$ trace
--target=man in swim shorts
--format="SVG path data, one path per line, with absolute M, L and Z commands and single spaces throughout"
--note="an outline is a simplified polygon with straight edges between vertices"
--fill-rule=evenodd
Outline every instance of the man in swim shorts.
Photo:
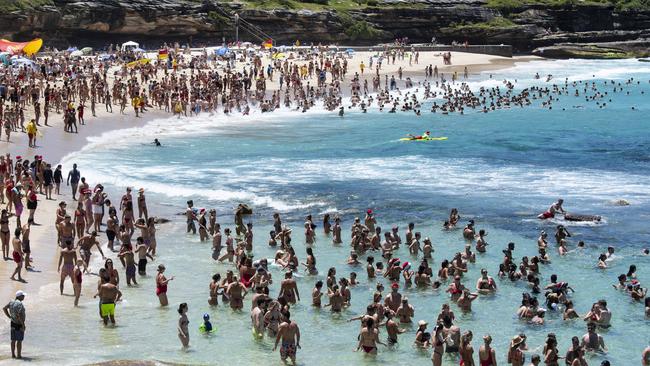
M 278 343 L 282 340 L 280 351 L 281 360 L 285 363 L 288 357 L 295 366 L 296 362 L 296 352 L 300 347 L 300 331 L 298 325 L 290 319 L 290 311 L 283 312 L 285 322 L 281 323 L 278 330 L 273 351 L 277 350 Z
M 539 215 L 538 216 L 539 219 L 546 219 L 555 217 L 555 214 L 559 212 L 564 213 L 562 214 L 566 213 L 562 206 L 563 202 L 563 199 L 558 199 L 558 201 L 552 204 L 549 209 L 545 212 Z
M 20 237 L 22 231 L 20 227 L 15 229 L 15 236 L 13 240 L 12 239 L 13 252 L 12 254 L 13 260 L 16 264 L 16 267 L 11 277 L 12 280 L 16 280 L 15 276 L 17 275 L 18 277 L 17 281 L 23 282 L 23 280 L 21 276 L 21 272 L 23 259 L 22 243 Z
M 100 307 L 101 311 L 101 316 L 105 326 L 108 325 L 108 320 L 115 326 L 115 305 L 120 299 L 122 295 L 117 286 L 109 282 L 108 282 L 101 285 L 99 289 L 98 294 L 100 298 L 101 303 Z

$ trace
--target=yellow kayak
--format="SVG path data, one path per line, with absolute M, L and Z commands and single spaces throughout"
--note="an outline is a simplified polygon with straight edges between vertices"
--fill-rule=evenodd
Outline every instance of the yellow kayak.
M 400 141 L 441 141 L 446 140 L 449 138 L 447 137 L 432 137 L 416 139 L 417 138 L 410 138 L 406 137 L 408 138 L 401 138 Z

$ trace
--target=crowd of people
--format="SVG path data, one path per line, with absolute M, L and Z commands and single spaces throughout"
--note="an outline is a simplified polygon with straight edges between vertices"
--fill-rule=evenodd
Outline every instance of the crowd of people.
M 474 220 L 469 220 L 460 232 L 466 243 L 464 250 L 447 259 L 438 257 L 440 268 L 432 268 L 434 248 L 430 239 L 422 236 L 410 222 L 403 237 L 397 225 L 383 233 L 372 210 L 367 210 L 364 218 L 355 217 L 347 239 L 339 216 L 324 215 L 321 219 L 322 234 L 336 245 L 349 244 L 351 251 L 346 261 L 348 265 L 366 266 L 367 283 L 377 283 L 365 314 L 349 319 L 360 323 L 357 349 L 369 354 L 377 354 L 379 345 L 389 346 L 403 341 L 403 326 L 415 322 L 416 308 L 400 290 L 411 288 L 429 288 L 448 293 L 449 300 L 437 315 L 431 332 L 427 320 L 418 320 L 415 338 L 408 341 L 423 349 L 430 349 L 433 366 L 441 365 L 444 357 L 458 358 L 465 365 L 496 365 L 497 352 L 505 352 L 510 365 L 526 365 L 526 334 L 514 335 L 507 350 L 494 350 L 491 335 L 485 334 L 477 353 L 473 348 L 473 331 L 459 329 L 449 303 L 455 304 L 461 312 L 471 312 L 474 299 L 500 291 L 495 280 L 484 267 L 476 280 L 465 278 L 468 267 L 477 265 L 488 247 L 486 230 L 476 230 Z M 239 312 L 246 308 L 245 299 L 249 295 L 252 328 L 256 337 L 274 336 L 282 359 L 294 362 L 300 345 L 300 327 L 290 316 L 295 304 L 302 301 L 294 273 L 303 272 L 308 276 L 315 276 L 324 269 L 318 267 L 314 244 L 316 236 L 314 218 L 309 214 L 304 221 L 305 258 L 300 260 L 292 243 L 293 230 L 283 222 L 280 213 L 273 214 L 273 228 L 266 244 L 277 250 L 274 258 L 253 260 L 250 254 L 259 242 L 253 242 L 253 224 L 245 221 L 252 208 L 240 203 L 235 213 L 233 230 L 220 227 L 215 210 L 197 209 L 190 199 L 185 212 L 187 232 L 212 243 L 212 257 L 215 261 L 232 263 L 236 269 L 214 274 L 209 285 L 208 304 L 216 307 L 220 302 Z M 102 185 L 88 183 L 75 163 L 64 179 L 76 207 L 70 211 L 62 200 L 53 219 L 59 248 L 60 294 L 69 278 L 77 307 L 84 277 L 93 271 L 93 251 L 98 251 L 104 266 L 94 269 L 99 277 L 96 294 L 102 321 L 108 326 L 116 323 L 116 306 L 121 300 L 121 276 L 125 277 L 127 286 L 137 285 L 139 277 L 146 276 L 148 260 L 160 260 L 156 252 L 157 219 L 149 213 L 143 188 L 134 195 L 130 187 L 114 204 Z M 572 286 L 551 273 L 549 283 L 542 283 L 544 268 L 551 258 L 547 233 L 542 231 L 537 241 L 538 254 L 530 258 L 524 256 L 519 263 L 515 256 L 515 243 L 509 243 L 503 250 L 503 261 L 495 271 L 500 281 L 525 282 L 531 290 L 523 295 L 517 317 L 531 324 L 543 325 L 546 311 L 561 312 L 564 320 L 584 318 L 587 332 L 580 338 L 574 337 L 566 354 L 562 357 L 558 348 L 560 340 L 550 332 L 541 354 L 530 354 L 531 364 L 558 365 L 560 359 L 573 366 L 586 366 L 585 352 L 607 352 L 606 340 L 597 330 L 611 327 L 613 314 L 605 299 L 595 299 L 592 307 L 584 316 L 578 313 L 571 300 Z M 32 256 L 39 256 L 30 249 L 29 232 L 36 219 L 50 221 L 36 215 L 37 205 L 30 204 L 30 195 L 42 195 L 49 199 L 59 194 L 64 176 L 60 165 L 54 173 L 39 155 L 31 162 L 7 155 L 0 160 L 0 168 L 5 176 L 0 224 L 4 257 L 16 263 L 13 280 L 22 281 L 21 273 L 29 267 Z M 356 274 L 337 278 L 337 267 L 326 270 L 326 281 L 316 280 L 310 298 L 313 306 L 339 313 L 352 303 L 350 287 L 360 285 Z M 23 302 L 26 293 L 18 291 L 16 298 L 3 309 L 11 321 L 12 356 L 20 358 L 26 320 Z M 614 287 L 634 300 L 645 303 L 645 315 L 650 317 L 650 301 L 636 276 L 636 266 L 631 264 L 628 273 L 620 275 Z M 156 295 L 161 306 L 168 306 L 168 287 L 174 276 L 168 276 L 162 263 L 155 268 Z M 188 303 L 179 305 L 178 336 L 184 348 L 190 345 L 187 314 Z M 558 255 L 564 255 L 571 233 L 560 224 L 553 235 Z M 441 229 L 454 232 L 461 221 L 459 210 L 453 209 Z M 604 269 L 615 248 L 609 247 L 597 260 L 598 268 Z M 273 281 L 271 264 L 280 268 L 284 278 Z M 551 205 L 555 213 L 564 212 L 561 200 Z M 213 329 L 207 314 L 201 329 Z M 23 204 L 29 208 L 27 223 L 23 224 Z M 643 363 L 650 364 L 649 347 L 643 354 Z M 99 238 L 102 230 L 107 239 Z M 391 287 L 386 292 L 384 282 Z
M 405 49 L 387 50 L 363 63 L 359 71 L 350 71 L 346 54 L 319 48 L 293 59 L 274 59 L 272 53 L 234 53 L 222 60 L 206 52 L 191 56 L 181 50 L 170 49 L 171 62 L 126 64 L 139 58 L 132 53 L 117 52 L 108 58 L 72 58 L 64 54 L 36 59 L 37 68 L 0 69 L 0 118 L 7 142 L 15 132 L 26 132 L 30 147 L 37 147 L 41 126 L 49 126 L 51 112 L 61 115 L 65 132 L 76 133 L 85 120 L 86 107 L 93 117 L 101 109 L 108 113 L 126 113 L 129 108 L 137 117 L 154 107 L 181 117 L 215 112 L 248 114 L 254 107 L 265 113 L 283 107 L 304 112 L 320 102 L 330 111 L 357 108 L 364 112 L 374 104 L 380 111 L 421 113 L 423 99 L 435 99 L 430 111 L 445 114 L 471 110 L 486 113 L 496 109 L 531 106 L 535 100 L 549 110 L 560 96 L 572 96 L 605 108 L 611 101 L 609 93 L 631 93 L 627 88 L 640 82 L 633 79 L 601 85 L 581 81 L 531 87 L 515 92 L 516 81 L 503 81 L 503 86 L 473 90 L 453 71 L 449 80 L 433 65 L 425 66 L 425 78 L 417 83 L 399 69 L 396 75 L 382 75 L 382 64 L 419 63 L 418 51 Z M 4 260 L 16 263 L 11 279 L 22 282 L 24 271 L 29 270 L 38 249 L 29 242 L 32 225 L 53 220 L 57 237 L 61 295 L 69 278 L 74 294 L 74 306 L 78 304 L 84 277 L 93 271 L 93 250 L 98 252 L 105 264 L 96 271 L 99 276 L 96 294 L 100 316 L 106 327 L 116 323 L 116 306 L 122 297 L 120 276 L 126 278 L 126 286 L 137 285 L 140 276 L 146 276 L 148 262 L 158 259 L 156 233 L 158 222 L 148 211 L 143 188 L 135 196 L 129 187 L 120 199 L 112 201 L 102 185 L 87 182 L 75 164 L 65 176 L 61 165 L 55 166 L 36 154 L 32 160 L 8 154 L 0 157 L 0 205 L 0 236 Z M 350 244 L 348 264 L 365 265 L 368 282 L 378 282 L 365 314 L 349 320 L 360 322 L 356 350 L 376 355 L 379 345 L 392 345 L 404 338 L 400 325 L 415 322 L 415 307 L 400 290 L 411 287 L 441 289 L 462 312 L 471 312 L 474 299 L 500 290 L 486 267 L 477 280 L 464 278 L 468 267 L 480 263 L 480 254 L 488 250 L 485 230 L 477 230 L 472 219 L 461 230 L 467 246 L 451 258 L 439 258 L 440 268 L 432 269 L 433 244 L 409 223 L 402 240 L 398 225 L 383 233 L 371 209 L 363 219 L 356 217 L 347 239 L 339 217 L 322 216 L 322 235 L 330 237 L 334 245 Z M 214 261 L 233 263 L 235 270 L 214 274 L 209 285 L 208 305 L 228 304 L 232 309 L 243 310 L 249 293 L 253 334 L 273 336 L 282 360 L 295 361 L 300 345 L 300 327 L 292 318 L 295 304 L 301 300 L 294 274 L 300 271 L 312 276 L 326 270 L 317 266 L 314 219 L 310 214 L 304 221 L 305 261 L 299 260 L 292 242 L 293 232 L 276 212 L 267 245 L 278 248 L 272 262 L 266 259 L 254 260 L 249 256 L 255 246 L 252 223 L 244 223 L 249 207 L 241 205 L 234 216 L 235 230 L 221 227 L 214 210 L 197 210 L 189 200 L 186 215 L 188 233 L 197 233 L 202 241 L 211 241 Z M 513 335 L 507 350 L 493 350 L 491 334 L 483 335 L 478 352 L 474 351 L 472 330 L 460 330 L 449 304 L 444 304 L 430 331 L 427 320 L 418 320 L 415 338 L 407 341 L 431 352 L 433 366 L 441 365 L 444 357 L 458 358 L 462 365 L 496 366 L 498 353 L 506 354 L 509 364 L 523 366 L 530 355 L 530 364 L 557 365 L 562 361 L 571 366 L 586 366 L 585 352 L 607 352 L 606 340 L 597 331 L 611 326 L 612 313 L 605 299 L 596 299 L 586 316 L 573 309 L 571 285 L 552 274 L 548 283 L 542 283 L 544 268 L 553 254 L 545 232 L 539 233 L 537 256 L 515 258 L 515 243 L 507 244 L 501 265 L 491 270 L 499 279 L 526 283 L 531 290 L 523 295 L 517 316 L 525 322 L 543 325 L 546 311 L 561 311 L 564 319 L 584 318 L 587 333 L 573 338 L 566 354 L 561 357 L 558 338 L 550 332 L 540 354 L 527 354 L 526 334 Z M 311 305 L 339 313 L 352 303 L 350 286 L 357 286 L 357 275 L 337 278 L 337 268 L 328 268 L 325 282 L 317 280 L 310 295 Z M 11 320 L 11 355 L 20 359 L 26 322 L 23 290 L 2 310 Z M 614 285 L 623 295 L 645 304 L 645 315 L 650 317 L 650 300 L 636 275 L 633 263 Z M 59 202 L 55 218 L 37 217 L 39 196 L 55 201 L 64 183 L 70 186 L 74 207 L 69 209 L 65 201 Z M 156 296 L 161 306 L 168 306 L 167 291 L 174 276 L 167 275 L 164 264 L 156 265 Z M 188 303 L 179 304 L 178 336 L 183 347 L 189 347 Z M 558 256 L 567 254 L 571 234 L 566 227 L 557 226 L 554 236 Z M 454 208 L 442 229 L 455 231 L 462 219 Z M 609 247 L 595 262 L 604 270 L 615 248 Z M 274 283 L 269 265 L 280 265 L 284 277 Z M 650 365 L 650 347 L 643 351 L 643 365 Z M 345 81 L 349 83 L 350 105 L 344 103 Z M 213 328 L 207 315 L 201 328 L 208 332 Z M 371 88 L 365 76 L 365 68 L 372 70 Z M 275 77 L 280 88 L 266 90 Z M 406 261 L 404 250 L 420 263 Z M 423 94 L 400 89 L 423 88 Z M 451 54 L 445 54 L 445 63 L 451 63 Z M 469 77 L 466 67 L 461 77 Z

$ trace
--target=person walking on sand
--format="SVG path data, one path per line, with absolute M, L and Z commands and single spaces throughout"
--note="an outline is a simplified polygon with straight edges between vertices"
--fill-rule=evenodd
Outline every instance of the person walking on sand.
M 168 305 L 167 290 L 168 282 L 174 279 L 172 275 L 168 280 L 164 275 L 165 267 L 162 263 L 158 267 L 158 273 L 156 277 L 156 294 L 159 298 L 160 304 L 163 307 Z
M 22 357 L 22 343 L 24 338 L 26 317 L 25 309 L 23 302 L 26 294 L 20 290 L 15 293 L 15 299 L 9 302 L 3 309 L 4 314 L 10 319 L 10 334 L 12 358 L 21 359 Z
M 20 238 L 22 231 L 20 227 L 15 229 L 15 237 L 12 241 L 13 250 L 12 257 L 13 255 L 13 260 L 16 264 L 16 267 L 11 277 L 11 280 L 22 282 L 25 282 L 21 276 L 21 272 L 24 254 L 22 248 L 22 242 Z M 19 277 L 16 280 L 16 274 Z
M 28 146 L 31 148 L 36 147 L 36 135 L 38 131 L 38 130 L 35 122 L 33 118 L 26 126 L 26 130 L 28 137 Z

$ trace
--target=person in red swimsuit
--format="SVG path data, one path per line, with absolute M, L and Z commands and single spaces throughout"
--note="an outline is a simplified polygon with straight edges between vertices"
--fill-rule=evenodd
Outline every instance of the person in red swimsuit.
M 488 334 L 483 337 L 484 343 L 479 349 L 479 358 L 480 366 L 496 366 L 496 355 L 494 349 L 492 349 L 490 345 L 492 341 L 492 337 Z
M 161 306 L 168 306 L 168 299 L 166 294 L 167 292 L 167 286 L 169 282 L 175 278 L 172 276 L 168 279 L 164 276 L 165 266 L 161 264 L 158 267 L 158 273 L 156 277 L 156 295 L 158 296 Z

